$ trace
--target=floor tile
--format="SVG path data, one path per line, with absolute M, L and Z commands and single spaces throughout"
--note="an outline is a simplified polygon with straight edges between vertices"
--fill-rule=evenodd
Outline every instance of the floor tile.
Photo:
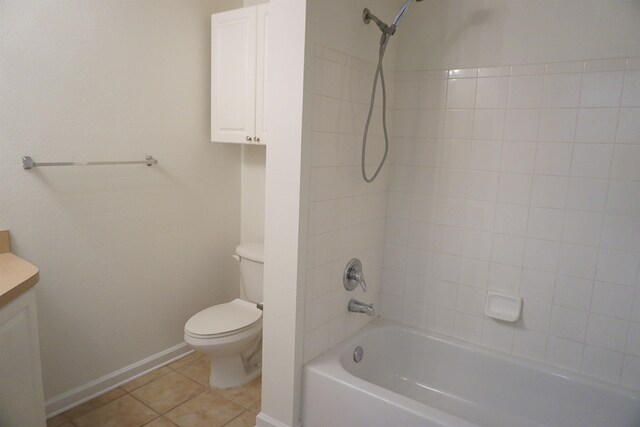
M 66 423 L 68 423 L 69 419 L 65 416 L 63 415 L 58 415 L 56 416 L 51 418 L 47 420 L 46 425 L 46 427 L 57 427 L 61 426 Z
M 159 416 L 155 412 L 129 395 L 124 395 L 84 415 L 72 422 L 78 427 L 139 427 Z
M 185 366 L 194 361 L 204 356 L 204 354 L 196 351 L 194 351 L 194 352 L 182 358 L 175 361 L 168 365 L 170 368 L 175 369 L 179 369 L 184 366 Z
M 215 389 L 215 391 L 228 399 L 238 403 L 247 408 L 249 408 L 259 400 L 261 396 L 261 377 L 259 377 L 244 385 L 243 386 L 226 389 Z
M 107 403 L 108 403 L 122 396 L 127 393 L 119 387 L 104 394 L 86 402 L 75 407 L 61 414 L 72 421 L 91 411 L 100 407 Z
M 163 417 L 161 417 L 154 420 L 149 423 L 144 425 L 144 427 L 177 427 L 176 424 L 175 424 Z
M 256 423 L 256 415 L 248 411 L 246 411 L 235 418 L 227 424 L 225 424 L 225 427 L 255 427 Z
M 210 369 L 211 365 L 208 357 L 203 357 L 188 365 L 183 367 L 179 369 L 179 372 L 204 386 L 209 387 L 209 379 Z
M 181 427 L 215 427 L 222 426 L 244 411 L 241 406 L 224 398 L 218 394 L 212 391 L 205 391 L 192 399 L 169 412 L 164 416 Z
M 128 392 L 130 392 L 156 379 L 173 371 L 172 369 L 167 366 L 163 366 L 150 372 L 127 383 L 121 386 L 121 388 Z
M 191 380 L 176 372 L 172 372 L 157 379 L 131 392 L 133 396 L 141 401 L 157 412 L 163 413 L 177 406 L 205 390 L 203 386 Z
M 252 413 L 258 414 L 261 410 L 261 400 L 260 400 L 257 402 L 249 408 Z

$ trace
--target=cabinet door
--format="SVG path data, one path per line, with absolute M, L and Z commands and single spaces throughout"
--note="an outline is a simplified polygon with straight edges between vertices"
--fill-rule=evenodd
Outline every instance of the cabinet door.
M 0 310 L 0 426 L 6 427 L 45 426 L 45 411 L 42 382 L 34 290 L 32 289 Z
M 211 140 L 218 142 L 231 142 L 242 143 L 255 136 L 255 102 L 256 80 L 256 7 L 250 7 L 212 15 L 212 53 L 211 76 Z
M 258 139 L 257 143 L 264 144 L 268 142 L 268 128 L 265 119 L 265 107 L 266 103 L 265 90 L 265 81 L 267 81 L 267 74 L 271 68 L 268 66 L 269 54 L 267 47 L 267 40 L 269 29 L 269 4 L 258 5 L 257 14 L 257 59 L 256 66 L 257 70 L 256 75 L 256 102 L 255 107 L 256 113 L 256 136 Z

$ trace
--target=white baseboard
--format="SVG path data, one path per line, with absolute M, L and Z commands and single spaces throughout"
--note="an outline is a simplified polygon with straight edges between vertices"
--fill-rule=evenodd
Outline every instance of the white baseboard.
M 279 421 L 267 415 L 263 412 L 260 412 L 256 418 L 256 427 L 292 427 Z M 301 423 L 296 423 L 295 427 L 299 427 Z
M 52 417 L 115 388 L 150 371 L 167 364 L 192 352 L 191 348 L 184 342 L 175 346 L 148 357 L 135 363 L 123 368 L 64 393 L 55 396 L 49 399 L 45 402 L 47 418 Z

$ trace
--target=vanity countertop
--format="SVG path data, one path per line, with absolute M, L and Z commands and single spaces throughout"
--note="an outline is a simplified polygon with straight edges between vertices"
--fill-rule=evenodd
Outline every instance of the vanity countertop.
M 37 267 L 26 261 L 18 257 L 10 252 L 10 239 L 8 230 L 0 230 L 0 309 L 19 297 L 33 287 L 39 280 L 39 271 Z

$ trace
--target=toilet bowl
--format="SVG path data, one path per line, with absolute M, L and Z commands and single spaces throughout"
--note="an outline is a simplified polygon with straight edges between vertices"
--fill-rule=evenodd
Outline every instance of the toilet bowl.
M 236 249 L 236 258 L 239 262 L 245 299 L 237 298 L 230 302 L 216 305 L 205 309 L 197 313 L 188 320 L 184 329 L 184 339 L 192 348 L 209 356 L 211 363 L 209 382 L 210 386 L 216 388 L 227 388 L 242 385 L 261 374 L 262 310 L 257 308 L 257 303 L 262 303 L 263 248 L 261 244 L 241 244 Z

